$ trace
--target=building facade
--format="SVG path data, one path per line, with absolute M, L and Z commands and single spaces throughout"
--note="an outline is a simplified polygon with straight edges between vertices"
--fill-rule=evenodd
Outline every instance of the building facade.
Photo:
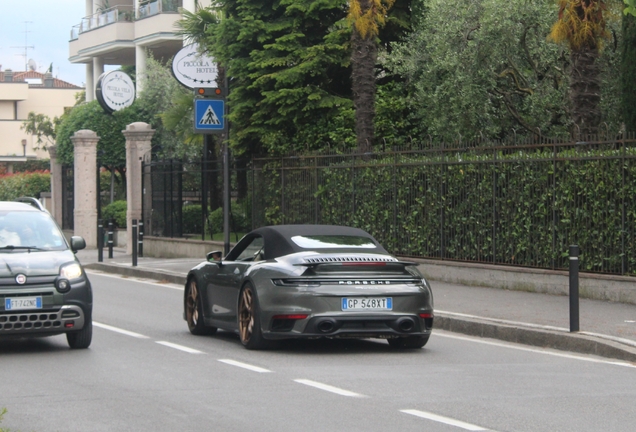
M 29 134 L 21 129 L 30 112 L 47 115 L 51 120 L 62 115 L 66 109 L 76 105 L 76 95 L 84 89 L 54 77 L 49 73 L 42 73 L 32 70 L 24 72 L 13 71 L 9 69 L 0 72 L 0 162 L 11 172 L 13 163 L 18 163 L 37 158 L 48 159 L 50 154 L 37 141 L 37 137 Z
M 86 64 L 86 101 L 95 99 L 95 86 L 106 65 L 122 66 L 131 65 L 136 67 L 136 92 L 143 90 L 143 79 L 148 54 L 161 61 L 168 61 L 184 46 L 183 37 L 177 33 L 176 23 L 182 18 L 181 8 L 194 13 L 198 5 L 205 6 L 211 4 L 209 0 L 86 0 L 84 16 L 79 23 L 72 28 L 69 46 L 69 59 L 71 63 Z

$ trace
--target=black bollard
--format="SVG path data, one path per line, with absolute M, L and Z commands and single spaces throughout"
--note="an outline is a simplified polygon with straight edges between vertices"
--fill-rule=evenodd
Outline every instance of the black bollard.
M 98 222 L 97 244 L 98 254 L 98 262 L 103 262 L 103 238 L 104 236 L 103 223 L 102 219 L 99 219 Z
M 578 245 L 571 245 L 569 248 L 569 293 L 570 315 L 570 332 L 579 332 L 579 249 Z
M 138 244 L 138 255 L 139 257 L 143 257 L 143 245 L 144 225 L 143 220 L 139 220 L 138 227 L 139 225 L 139 232 L 138 237 L 139 239 Z
M 108 225 L 108 258 L 111 259 L 113 258 L 113 234 L 114 224 L 112 219 L 110 219 Z
M 132 222 L 132 266 L 135 267 L 137 266 L 137 240 L 138 242 L 137 235 L 137 219 L 133 219 Z

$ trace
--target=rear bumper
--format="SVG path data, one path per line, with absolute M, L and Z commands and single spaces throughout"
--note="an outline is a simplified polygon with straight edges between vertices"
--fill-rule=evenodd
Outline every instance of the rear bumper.
M 269 331 L 263 333 L 264 338 L 269 339 L 314 338 L 320 337 L 339 338 L 386 338 L 410 336 L 420 336 L 430 334 L 433 327 L 433 318 L 421 318 L 417 315 L 405 314 L 397 315 L 369 315 L 345 316 L 341 315 L 325 316 L 317 316 L 308 319 L 306 323 L 290 320 L 274 320 Z

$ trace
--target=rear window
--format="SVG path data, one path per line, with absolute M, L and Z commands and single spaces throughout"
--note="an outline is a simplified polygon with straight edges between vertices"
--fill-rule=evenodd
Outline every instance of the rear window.
M 354 248 L 369 249 L 377 247 L 371 239 L 359 236 L 333 235 L 314 235 L 312 236 L 294 236 L 290 239 L 298 246 L 307 249 L 314 249 L 327 248 L 331 249 L 336 248 L 345 248 L 349 249 Z

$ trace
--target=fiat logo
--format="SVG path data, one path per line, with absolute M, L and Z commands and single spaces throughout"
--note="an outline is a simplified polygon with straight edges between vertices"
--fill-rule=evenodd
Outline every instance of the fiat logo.
M 26 283 L 26 279 L 27 279 L 25 275 L 23 274 L 18 274 L 15 279 L 17 283 L 17 284 L 21 285 Z

